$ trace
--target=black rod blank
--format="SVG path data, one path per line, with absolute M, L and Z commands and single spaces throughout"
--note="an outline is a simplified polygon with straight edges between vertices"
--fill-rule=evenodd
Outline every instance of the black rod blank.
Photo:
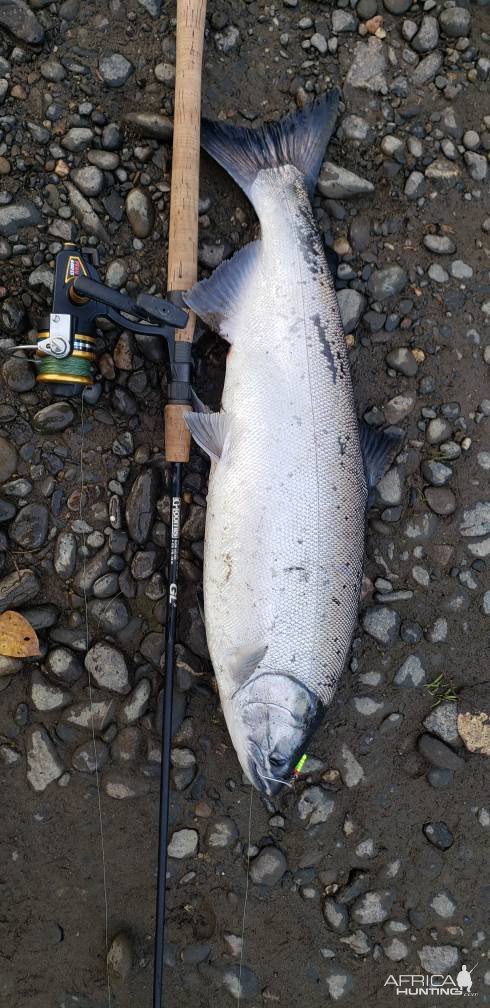
M 165 917 L 166 909 L 166 885 L 171 763 L 173 687 L 175 659 L 175 646 L 177 623 L 177 593 L 180 544 L 182 480 L 183 463 L 173 463 L 171 473 L 171 485 L 170 490 L 171 512 L 170 548 L 165 641 L 165 674 L 162 731 L 162 753 L 160 783 L 159 836 L 158 855 L 155 943 L 153 1000 L 153 1008 L 163 1008 Z

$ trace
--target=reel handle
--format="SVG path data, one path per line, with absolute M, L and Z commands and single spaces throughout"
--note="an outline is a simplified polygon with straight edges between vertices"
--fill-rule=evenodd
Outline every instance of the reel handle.
M 100 304 L 100 315 L 107 315 L 106 308 L 114 308 L 116 311 L 126 313 L 136 319 L 147 319 L 152 323 L 161 323 L 174 327 L 185 327 L 188 319 L 187 312 L 168 301 L 143 293 L 134 301 L 126 295 L 118 291 L 88 277 L 80 276 L 74 280 L 69 291 L 70 296 L 74 292 L 77 298 L 89 299 Z M 127 328 L 131 329 L 131 323 L 128 319 Z

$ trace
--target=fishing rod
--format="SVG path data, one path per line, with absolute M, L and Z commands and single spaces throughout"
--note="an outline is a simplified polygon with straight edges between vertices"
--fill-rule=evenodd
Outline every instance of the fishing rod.
M 206 6 L 206 0 L 177 0 L 176 51 L 176 66 L 167 281 L 168 297 L 176 303 L 182 305 L 182 294 L 197 282 L 201 95 L 201 82 Z M 191 352 L 196 320 L 194 313 L 190 311 L 186 326 L 175 333 L 175 367 L 181 370 L 169 387 L 169 398 L 165 410 L 165 458 L 171 465 L 170 493 L 171 509 L 167 609 L 165 636 L 165 678 L 162 735 L 162 755 L 160 785 L 159 828 L 153 992 L 153 1008 L 163 1008 L 167 854 L 169 818 L 173 688 L 177 621 L 178 570 L 179 566 L 183 464 L 188 461 L 190 453 L 190 433 L 185 422 L 185 414 L 190 411 L 191 388 L 190 384 Z
M 15 346 L 10 351 L 13 356 L 19 350 L 34 351 L 38 382 L 51 384 L 58 395 L 71 396 L 93 385 L 95 380 L 96 318 L 103 317 L 134 334 L 146 334 L 164 340 L 167 348 L 168 403 L 165 410 L 165 445 L 167 460 L 172 463 L 170 484 L 171 514 L 165 662 L 165 675 L 160 793 L 153 1005 L 158 1008 L 162 1006 L 166 878 L 172 724 L 172 702 L 177 614 L 177 592 L 180 534 L 180 514 L 183 463 L 188 459 L 189 447 L 184 417 L 192 408 L 190 378 L 193 317 L 176 300 L 175 292 L 168 301 L 143 292 L 134 299 L 103 284 L 98 273 L 98 256 L 96 250 L 83 248 L 67 242 L 56 256 L 52 306 L 50 316 L 39 324 L 37 343 Z M 179 279 L 169 272 L 175 285 Z M 179 269 L 178 261 L 174 260 L 174 268 Z
M 72 395 L 94 384 L 96 318 L 102 317 L 135 334 L 150 334 L 164 339 L 167 347 L 168 378 L 167 403 L 164 413 L 166 461 L 171 464 L 169 493 L 171 502 L 170 538 L 165 637 L 164 691 L 159 809 L 159 831 L 154 954 L 153 1008 L 163 1008 L 167 855 L 169 819 L 173 691 L 176 635 L 183 467 L 190 455 L 190 436 L 184 416 L 191 411 L 191 352 L 196 320 L 193 312 L 184 310 L 182 293 L 191 288 L 197 280 L 197 267 L 201 94 L 201 77 L 206 7 L 206 0 L 177 0 L 177 38 L 172 173 L 167 277 L 168 301 L 142 292 L 134 299 L 103 284 L 99 276 L 97 251 L 68 242 L 57 255 L 51 314 L 39 327 L 37 343 L 12 347 L 14 355 L 18 350 L 34 350 L 38 382 L 55 383 L 57 394 Z

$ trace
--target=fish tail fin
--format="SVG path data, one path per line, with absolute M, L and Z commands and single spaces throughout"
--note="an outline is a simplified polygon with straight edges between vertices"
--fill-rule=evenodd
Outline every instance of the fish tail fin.
M 277 122 L 269 122 L 257 129 L 234 126 L 217 121 L 203 120 L 201 139 L 202 146 L 231 176 L 249 197 L 251 188 L 256 177 L 261 170 L 273 168 L 288 164 L 293 165 L 304 175 L 310 197 L 314 192 L 326 147 L 333 132 L 337 115 L 340 93 L 339 88 L 333 88 L 315 100 Z

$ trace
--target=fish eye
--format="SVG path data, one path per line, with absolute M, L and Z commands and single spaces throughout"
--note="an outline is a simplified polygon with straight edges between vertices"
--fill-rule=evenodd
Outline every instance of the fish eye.
M 282 767 L 285 763 L 285 758 L 278 754 L 272 754 L 269 759 L 269 762 L 272 767 L 276 767 L 278 768 Z

